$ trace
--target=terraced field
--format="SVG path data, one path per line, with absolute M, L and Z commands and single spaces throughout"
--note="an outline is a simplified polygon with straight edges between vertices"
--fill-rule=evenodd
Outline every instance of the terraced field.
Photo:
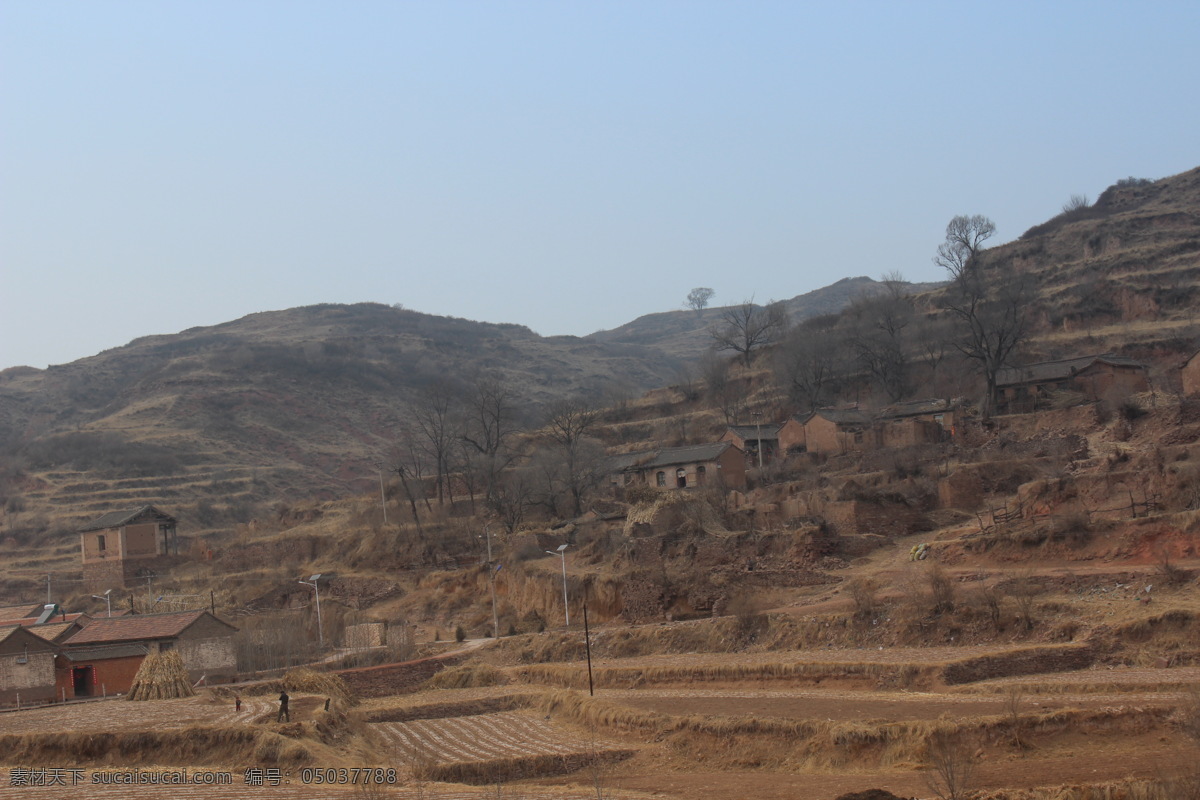
M 586 753 L 596 750 L 617 749 L 620 745 L 606 741 L 591 742 L 575 736 L 546 719 L 527 712 L 502 712 L 493 714 L 400 722 L 372 723 L 374 727 L 393 748 L 402 764 L 430 760 L 435 762 L 484 761 L 516 757 Z
M 148 702 L 130 702 L 122 698 L 34 708 L 0 715 L 0 731 L 6 734 L 30 734 L 51 731 L 63 732 L 88 731 L 118 732 L 185 728 L 200 725 L 212 726 L 248 724 L 261 715 L 275 713 L 278 704 L 263 698 L 243 698 L 241 712 L 236 711 L 232 701 L 215 702 L 205 693 L 196 697 Z
M 173 800 L 246 800 L 264 798 L 271 800 L 351 800 L 355 798 L 376 798 L 380 800 L 480 800 L 497 797 L 496 788 L 440 784 L 415 784 L 407 782 L 370 791 L 350 786 L 331 788 L 327 786 L 305 785 L 297 781 L 294 776 L 278 786 L 246 785 L 243 771 L 232 770 L 233 784 L 225 786 L 188 785 L 165 787 L 150 785 L 97 785 L 91 783 L 94 772 L 90 770 L 80 773 L 80 785 L 29 787 L 12 785 L 10 770 L 0 769 L 0 800 L 79 800 L 84 797 L 96 800 L 161 800 L 168 796 Z M 514 789 L 502 787 L 500 795 L 504 800 L 595 800 L 594 789 L 549 788 L 543 787 Z M 605 795 L 613 800 L 640 800 L 650 795 L 629 791 L 610 791 Z

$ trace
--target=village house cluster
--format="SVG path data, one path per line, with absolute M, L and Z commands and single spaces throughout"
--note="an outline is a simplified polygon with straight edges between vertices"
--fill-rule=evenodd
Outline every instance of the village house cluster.
M 191 682 L 219 683 L 235 679 L 237 670 L 233 636 L 237 629 L 205 609 L 163 613 L 139 614 L 107 604 L 103 617 L 67 612 L 54 603 L 0 607 L 0 705 L 24 705 L 127 693 L 146 655 L 174 650 L 180 654 Z M 89 591 L 103 591 L 135 584 L 147 565 L 161 565 L 163 557 L 177 555 L 176 520 L 149 505 L 134 509 L 109 513 L 80 529 L 84 579 Z

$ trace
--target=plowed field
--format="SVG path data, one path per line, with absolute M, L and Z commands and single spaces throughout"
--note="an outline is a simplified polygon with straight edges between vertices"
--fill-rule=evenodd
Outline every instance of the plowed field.
M 583 753 L 617 747 L 613 742 L 585 740 L 534 714 L 523 712 L 503 712 L 476 716 L 396 722 L 375 723 L 371 726 L 394 748 L 399 764 L 463 762 L 477 762 L 518 757 Z

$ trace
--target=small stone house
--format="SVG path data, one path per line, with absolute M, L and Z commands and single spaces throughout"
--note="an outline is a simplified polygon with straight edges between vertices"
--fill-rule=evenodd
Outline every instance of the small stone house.
M 797 417 L 791 417 L 778 426 L 777 437 L 777 443 L 780 451 L 785 454 L 793 454 L 807 451 L 807 442 L 805 434 L 804 422 L 808 415 Z
M 780 425 L 775 423 L 730 426 L 718 441 L 728 442 L 744 452 L 748 468 L 758 467 L 759 450 L 762 450 L 762 464 L 768 464 L 776 460 L 780 449 L 779 436 Z
M 668 448 L 616 456 L 611 461 L 612 485 L 620 487 L 639 485 L 661 488 L 698 488 L 709 486 L 742 489 L 746 484 L 746 457 L 743 451 L 729 442 L 716 442 L 707 444 Z
M 1182 390 L 1184 395 L 1193 396 L 1200 396 L 1200 350 L 1196 350 L 1182 365 L 1181 370 Z
M 33 703 L 54 701 L 55 693 L 55 646 L 20 625 L 0 627 L 0 705 L 23 705 Z
M 1100 354 L 1062 360 L 1041 362 L 1019 367 L 1004 368 L 997 373 L 996 390 L 996 408 L 1001 413 L 1028 413 L 1044 407 L 1055 392 L 1067 391 L 1081 393 L 1089 403 L 1109 397 L 1116 393 L 1130 394 L 1149 390 L 1149 383 L 1145 365 L 1133 359 L 1109 354 Z
M 940 399 L 933 399 L 896 404 L 883 409 L 880 416 L 879 443 L 881 447 L 897 447 L 941 442 L 956 435 L 961 410 L 957 404 Z
M 84 580 L 88 592 L 100 592 L 112 588 L 125 588 L 146 571 L 156 571 L 165 559 L 178 555 L 179 549 L 175 519 L 150 505 L 107 513 L 79 529 Z
M 88 625 L 64 641 L 56 666 L 56 685 L 64 697 L 93 696 L 102 692 L 109 694 L 127 692 L 145 655 L 151 652 L 179 651 L 191 681 L 205 676 L 208 683 L 229 681 L 237 674 L 236 658 L 232 636 L 237 629 L 205 610 L 92 619 Z
M 804 435 L 807 452 L 835 455 L 874 449 L 878 445 L 874 421 L 869 415 L 858 409 L 820 409 L 813 412 L 804 419 Z

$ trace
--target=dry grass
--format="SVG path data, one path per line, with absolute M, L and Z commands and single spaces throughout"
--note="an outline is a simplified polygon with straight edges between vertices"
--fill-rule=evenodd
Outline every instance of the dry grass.
M 423 685 L 422 689 L 461 689 L 503 685 L 509 682 L 509 678 L 503 670 L 486 663 L 472 663 L 449 668 L 438 672 Z

